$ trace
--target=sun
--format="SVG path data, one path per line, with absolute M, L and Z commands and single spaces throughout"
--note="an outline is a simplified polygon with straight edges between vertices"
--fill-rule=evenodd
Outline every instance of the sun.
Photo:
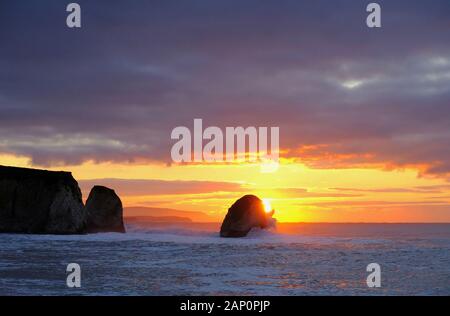
M 262 199 L 264 207 L 265 212 L 269 213 L 270 212 L 272 211 L 272 207 L 269 199 L 263 198 L 265 199 Z

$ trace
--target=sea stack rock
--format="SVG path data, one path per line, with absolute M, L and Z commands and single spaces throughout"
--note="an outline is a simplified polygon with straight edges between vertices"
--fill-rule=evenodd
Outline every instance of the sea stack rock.
M 123 220 L 123 210 L 122 203 L 115 191 L 103 186 L 94 186 L 92 189 L 86 202 L 87 222 L 86 231 L 87 233 L 110 232 L 119 232 L 124 233 L 125 231 Z
M 57 234 L 75 234 L 84 232 L 85 224 L 85 210 L 83 206 L 81 192 L 77 183 L 70 172 L 58 172 L 21 168 L 0 166 L 0 232 L 5 233 Z
M 230 207 L 222 224 L 220 232 L 220 237 L 245 237 L 253 227 L 267 228 L 274 211 L 267 213 L 265 211 L 263 201 L 254 195 L 246 195 L 239 199 Z

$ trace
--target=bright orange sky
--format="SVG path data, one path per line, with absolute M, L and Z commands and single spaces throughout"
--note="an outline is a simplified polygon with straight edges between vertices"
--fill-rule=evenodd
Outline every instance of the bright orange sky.
M 143 206 L 203 212 L 211 216 L 212 220 L 220 221 L 233 201 L 245 194 L 255 194 L 262 198 L 269 199 L 276 212 L 275 217 L 282 222 L 450 222 L 450 184 L 444 180 L 436 178 L 422 178 L 417 176 L 417 170 L 410 169 L 386 171 L 374 169 L 310 169 L 299 163 L 288 162 L 283 160 L 278 170 L 272 173 L 262 173 L 259 165 L 242 164 L 238 165 L 208 165 L 168 166 L 160 164 L 138 164 L 84 163 L 80 165 L 48 168 L 54 170 L 69 170 L 80 183 L 90 179 L 127 179 L 156 180 L 151 187 L 144 181 L 139 184 L 133 183 L 131 188 L 125 189 L 120 185 L 114 188 L 120 195 L 125 206 Z M 27 167 L 33 167 L 27 158 L 8 155 L 2 155 L 0 159 L 0 164 Z M 96 180 L 92 182 L 103 184 L 104 180 Z M 83 191 L 83 199 L 88 194 Z M 188 181 L 195 181 L 194 185 Z

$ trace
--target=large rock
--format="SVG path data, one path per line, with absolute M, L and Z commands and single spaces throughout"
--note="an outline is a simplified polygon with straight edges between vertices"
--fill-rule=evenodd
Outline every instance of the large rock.
M 124 233 L 125 231 L 123 220 L 123 209 L 121 200 L 117 195 L 114 190 L 101 186 L 94 186 L 92 189 L 86 202 L 87 222 L 86 230 L 88 233 L 107 232 L 119 232 Z
M 220 235 L 222 237 L 245 237 L 253 227 L 268 228 L 273 212 L 267 213 L 265 211 L 263 201 L 254 195 L 245 195 L 234 203 L 229 209 L 221 226 Z
M 0 166 L 0 232 L 17 233 L 66 234 L 83 233 L 85 228 L 85 211 L 83 205 L 81 192 L 76 181 L 69 172 L 58 172 L 21 168 Z

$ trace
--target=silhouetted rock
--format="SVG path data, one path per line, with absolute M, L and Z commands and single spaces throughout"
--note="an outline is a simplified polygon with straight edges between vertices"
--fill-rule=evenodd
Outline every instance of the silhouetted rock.
M 83 205 L 81 192 L 76 181 L 69 172 L 58 172 L 21 168 L 0 166 L 0 232 L 17 233 L 62 234 L 70 234 L 83 233 L 85 226 L 85 211 Z
M 267 228 L 270 220 L 273 214 L 273 211 L 269 213 L 265 212 L 263 201 L 254 195 L 245 195 L 234 203 L 229 209 L 221 226 L 220 235 L 222 237 L 245 237 L 253 227 Z
M 86 202 L 87 222 L 86 230 L 88 233 L 107 232 L 125 232 L 123 221 L 123 209 L 121 200 L 117 195 L 114 190 L 101 186 L 94 186 L 92 189 Z

